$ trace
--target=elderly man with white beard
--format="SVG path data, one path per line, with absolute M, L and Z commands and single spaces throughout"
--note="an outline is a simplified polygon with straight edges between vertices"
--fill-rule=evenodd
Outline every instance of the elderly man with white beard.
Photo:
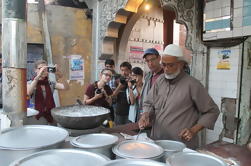
M 178 45 L 170 44 L 165 49 L 162 56 L 161 63 L 165 73 L 160 76 L 144 101 L 143 106 L 144 113 L 139 121 L 139 127 L 142 129 L 148 126 L 152 125 L 151 134 L 151 138 L 155 140 L 161 140 L 166 139 L 180 141 L 184 142 L 189 148 L 196 149 L 198 146 L 198 138 L 197 133 L 204 128 L 213 129 L 219 114 L 219 110 L 217 106 L 209 95 L 207 91 L 199 81 L 185 73 L 182 69 L 184 63 L 182 63 L 184 57 L 182 50 Z

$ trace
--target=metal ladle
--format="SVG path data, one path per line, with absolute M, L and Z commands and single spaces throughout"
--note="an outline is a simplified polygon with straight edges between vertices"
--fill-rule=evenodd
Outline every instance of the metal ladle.
M 76 99 L 76 102 L 80 105 L 84 105 L 82 101 L 80 99 Z
M 136 140 L 138 140 L 138 138 L 142 131 L 142 129 L 140 129 L 137 135 Z

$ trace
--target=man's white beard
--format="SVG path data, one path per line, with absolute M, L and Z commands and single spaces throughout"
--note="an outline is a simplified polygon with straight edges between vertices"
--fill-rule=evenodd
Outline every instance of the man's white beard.
M 174 79 L 180 74 L 180 69 L 178 69 L 176 73 L 172 74 L 166 74 L 165 72 L 165 78 L 169 80 Z

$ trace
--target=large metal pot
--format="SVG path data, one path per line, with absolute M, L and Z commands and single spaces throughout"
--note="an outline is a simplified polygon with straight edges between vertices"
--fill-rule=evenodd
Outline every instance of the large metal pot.
M 70 142 L 73 146 L 79 148 L 89 151 L 103 154 L 111 159 L 113 158 L 112 148 L 114 144 L 116 144 L 118 140 L 118 137 L 110 134 L 97 133 L 95 134 L 89 134 L 80 136 L 73 139 Z
M 151 160 L 143 159 L 120 159 L 116 160 L 110 161 L 103 165 L 104 166 L 171 166 L 168 164 L 166 164 L 159 162 Z
M 181 152 L 186 148 L 186 145 L 183 143 L 178 141 L 168 140 L 156 140 L 155 143 L 163 148 L 164 150 L 163 162 L 165 162 L 167 158 L 176 153 Z
M 85 150 L 69 149 L 55 149 L 53 150 L 49 150 L 43 151 L 30 155 L 18 160 L 14 161 L 10 166 L 68 166 L 72 165 L 77 166 L 98 166 L 103 165 L 100 163 L 104 163 L 110 160 L 106 157 L 100 154 L 96 154 L 91 152 L 83 151 Z
M 181 152 L 173 155 L 168 158 L 167 159 L 167 163 L 173 166 L 227 166 L 227 164 L 223 161 L 217 158 L 210 155 L 202 154 L 203 153 L 191 152 Z
M 164 154 L 164 149 L 159 146 L 153 143 L 149 142 L 142 141 L 136 140 L 126 140 L 128 141 L 123 141 L 118 144 L 115 146 L 114 146 L 112 150 L 114 154 L 115 154 L 117 159 L 121 158 L 128 159 L 150 159 L 152 160 L 161 161 L 162 157 Z
M 4 130 L 0 136 L 0 165 L 3 166 L 7 166 L 12 162 L 17 159 L 25 156 L 29 154 L 48 149 L 58 148 L 63 144 L 65 140 L 68 136 L 68 132 L 64 129 L 57 127 L 45 125 L 31 125 L 29 126 L 25 126 L 17 128 L 10 128 L 6 130 Z
M 110 112 L 110 110 L 103 107 L 92 106 L 88 105 L 74 105 L 72 106 L 56 107 L 51 110 L 51 113 L 56 122 L 60 124 L 62 126 L 66 128 L 73 129 L 88 129 L 95 128 L 101 125 L 103 122 L 108 116 Z

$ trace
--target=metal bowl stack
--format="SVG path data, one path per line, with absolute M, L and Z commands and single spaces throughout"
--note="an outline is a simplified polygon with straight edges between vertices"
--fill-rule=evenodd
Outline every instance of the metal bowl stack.
M 56 107 L 51 110 L 51 113 L 55 121 L 61 125 L 63 127 L 70 129 L 79 129 L 77 130 L 90 129 L 95 128 L 100 126 L 107 118 L 109 116 L 110 110 L 103 107 L 92 106 L 88 105 L 74 105 L 72 106 Z
M 223 161 L 213 156 L 200 153 L 194 152 L 179 152 L 181 153 L 177 153 L 168 158 L 166 162 L 171 165 L 174 166 L 227 166 L 227 164 Z
M 155 143 L 163 148 L 164 150 L 165 155 L 163 157 L 162 161 L 165 162 L 167 158 L 176 153 L 181 152 L 186 148 L 186 145 L 183 143 L 178 141 L 168 140 L 156 140 Z
M 49 149 L 60 148 L 63 143 L 68 136 L 68 132 L 64 129 L 57 127 L 45 125 L 28 125 L 26 126 L 14 128 L 10 128 L 6 130 L 4 130 L 0 136 L 0 165 L 3 166 L 7 166 L 13 161 L 20 158 L 33 153 L 40 151 Z
M 110 158 L 111 160 L 113 157 L 112 148 L 118 141 L 118 137 L 114 135 L 101 133 L 93 133 L 95 134 L 90 134 L 82 135 L 71 140 L 70 142 L 74 147 L 84 149 L 84 150 L 102 154 Z
M 157 145 L 154 143 L 136 140 L 126 140 L 128 141 L 123 141 L 118 144 L 115 146 L 114 146 L 112 150 L 115 155 L 116 153 L 116 158 L 119 159 L 119 158 L 130 159 L 150 159 L 152 160 L 161 161 L 163 154 L 164 156 L 164 152 L 163 148 L 158 145 Z
M 171 166 L 168 164 L 166 164 L 159 162 L 151 160 L 143 159 L 119 159 L 117 160 L 109 161 L 105 164 L 101 166 Z
M 43 151 L 30 155 L 18 160 L 14 161 L 10 166 L 61 166 L 68 166 L 72 165 L 77 166 L 85 166 L 83 165 L 90 166 L 99 166 L 102 164 L 100 163 L 105 163 L 110 160 L 106 157 L 100 154 L 96 154 L 94 153 L 81 150 L 73 149 L 55 149 L 53 150 L 49 150 Z

